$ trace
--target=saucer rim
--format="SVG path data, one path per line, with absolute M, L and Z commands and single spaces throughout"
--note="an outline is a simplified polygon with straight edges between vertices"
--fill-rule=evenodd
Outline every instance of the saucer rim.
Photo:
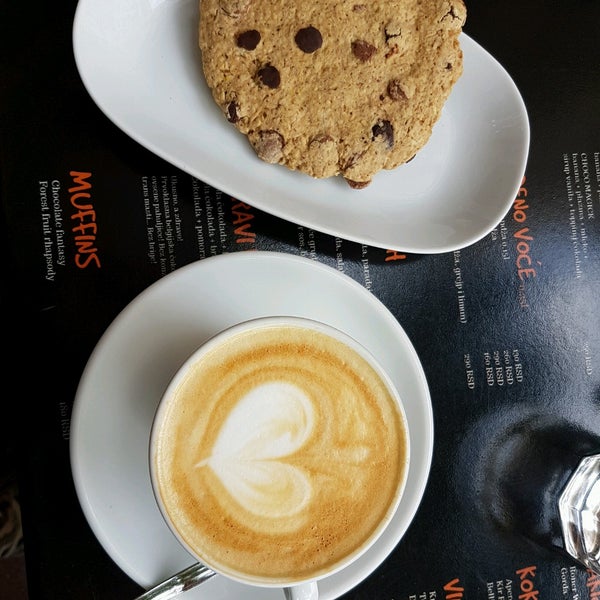
M 308 269 L 309 277 L 320 278 L 333 282 L 339 299 L 351 289 L 360 305 L 365 304 L 370 311 L 384 321 L 394 335 L 394 342 L 412 360 L 413 382 L 421 396 L 420 408 L 426 423 L 425 431 L 420 431 L 421 471 L 414 483 L 410 483 L 412 469 L 409 468 L 408 480 L 404 495 L 409 485 L 413 486 L 412 496 L 416 496 L 407 513 L 400 519 L 401 523 L 393 529 L 392 541 L 383 542 L 384 534 L 361 558 L 369 557 L 370 553 L 377 552 L 377 559 L 367 560 L 367 564 L 360 564 L 360 559 L 337 574 L 330 575 L 321 580 L 323 600 L 333 600 L 357 585 L 375 570 L 387 557 L 400 541 L 413 519 L 422 499 L 430 471 L 433 449 L 433 413 L 426 378 L 415 350 L 400 324 L 387 308 L 370 292 L 355 280 L 325 264 L 301 256 L 269 251 L 255 251 L 224 254 L 193 262 L 172 272 L 148 287 L 132 300 L 110 324 L 94 349 L 83 372 L 76 393 L 72 416 L 72 432 L 70 446 L 72 471 L 78 497 L 83 511 L 97 539 L 120 568 L 143 587 L 149 587 L 155 583 L 136 569 L 111 539 L 106 537 L 86 485 L 86 465 L 81 464 L 79 452 L 84 434 L 81 430 L 81 420 L 85 415 L 87 389 L 103 356 L 110 348 L 115 333 L 127 323 L 128 319 L 136 319 L 136 311 L 141 311 L 144 303 L 152 302 L 154 296 L 171 287 L 175 291 L 180 284 L 200 270 L 214 268 L 222 272 L 229 268 L 243 272 L 249 261 L 263 263 L 262 268 L 279 263 L 279 268 L 302 271 Z M 355 572 L 349 579 L 345 574 L 351 570 Z M 340 583 L 339 576 L 344 578 L 345 582 Z M 411 450 L 414 441 L 411 436 Z

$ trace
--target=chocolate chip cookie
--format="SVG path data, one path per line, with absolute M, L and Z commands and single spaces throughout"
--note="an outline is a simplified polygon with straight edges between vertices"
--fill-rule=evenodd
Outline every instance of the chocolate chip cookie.
M 378 171 L 397 167 L 411 159 L 427 142 L 451 89 L 462 73 L 462 54 L 458 39 L 466 17 L 466 8 L 461 0 L 258 0 L 200 0 L 199 40 L 205 77 L 214 98 L 228 120 L 247 136 L 258 157 L 270 163 L 278 163 L 318 178 L 342 175 L 353 188 L 364 188 Z

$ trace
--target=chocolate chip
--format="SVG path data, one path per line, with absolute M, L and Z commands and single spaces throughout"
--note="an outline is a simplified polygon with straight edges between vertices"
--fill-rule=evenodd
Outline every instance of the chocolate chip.
M 345 179 L 345 180 L 352 189 L 363 189 L 367 187 L 371 182 L 370 180 L 361 182 L 355 181 L 349 179 Z
M 399 53 L 399 49 L 397 44 L 392 45 L 389 50 L 385 55 L 385 58 L 388 59 L 395 55 Z
M 274 130 L 266 130 L 264 131 L 260 131 L 257 136 L 252 136 L 251 141 L 259 158 L 269 163 L 275 164 L 279 162 L 283 157 L 284 138 L 280 133 Z
M 227 107 L 227 118 L 229 122 L 233 123 L 237 123 L 239 120 L 239 115 L 238 113 L 239 107 L 235 101 L 231 101 Z
M 280 74 L 276 67 L 270 64 L 266 64 L 266 65 L 260 68 L 257 73 L 257 77 L 262 84 L 270 88 L 275 89 L 279 87 L 280 83 Z
M 381 137 L 386 144 L 389 149 L 393 148 L 394 144 L 394 137 L 393 126 L 389 121 L 385 120 L 379 120 L 372 128 L 373 139 L 375 142 L 376 138 Z
M 312 53 L 321 48 L 323 40 L 322 41 L 322 36 L 318 29 L 317 29 L 312 26 L 300 29 L 296 34 L 295 41 L 298 47 L 305 53 Z
M 360 60 L 364 62 L 368 61 L 377 51 L 376 47 L 369 43 L 363 40 L 358 40 L 353 42 L 352 43 L 352 51 L 355 56 Z
M 246 50 L 254 50 L 257 46 L 261 39 L 260 33 L 256 30 L 247 30 L 237 35 L 236 40 L 237 46 Z
M 403 89 L 401 82 L 396 79 L 392 79 L 388 84 L 387 88 L 387 92 L 389 96 L 392 100 L 401 101 L 407 100 L 407 96 Z

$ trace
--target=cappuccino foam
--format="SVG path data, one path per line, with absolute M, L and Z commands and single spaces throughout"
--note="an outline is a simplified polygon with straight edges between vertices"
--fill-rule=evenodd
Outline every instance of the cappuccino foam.
M 372 366 L 355 350 L 325 333 L 294 325 L 271 325 L 239 333 L 217 345 L 196 361 L 166 401 L 154 445 L 154 474 L 163 508 L 181 538 L 198 557 L 223 574 L 259 583 L 298 581 L 318 576 L 359 551 L 391 515 L 407 472 L 407 430 L 396 400 Z

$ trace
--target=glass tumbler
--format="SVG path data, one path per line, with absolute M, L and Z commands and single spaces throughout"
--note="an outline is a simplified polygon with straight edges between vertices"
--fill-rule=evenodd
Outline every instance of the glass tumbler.
M 558 505 L 565 549 L 572 557 L 596 573 L 600 574 L 600 453 L 582 459 L 570 477 L 559 498 Z
M 480 487 L 481 493 L 479 504 L 503 535 L 520 538 L 547 550 L 563 553 L 583 566 L 600 575 L 600 435 L 596 432 L 588 432 L 567 423 L 555 423 L 553 418 L 544 419 L 536 418 L 518 423 L 502 432 L 485 461 L 485 484 Z

